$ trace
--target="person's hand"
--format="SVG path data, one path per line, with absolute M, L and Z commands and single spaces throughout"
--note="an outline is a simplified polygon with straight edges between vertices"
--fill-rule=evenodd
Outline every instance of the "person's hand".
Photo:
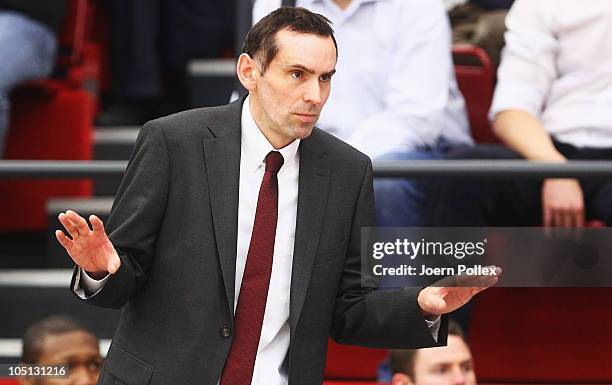
M 89 216 L 89 220 L 93 228 L 93 232 L 89 227 L 85 219 L 73 211 L 69 210 L 65 213 L 60 213 L 58 217 L 60 221 L 67 231 L 72 239 L 68 237 L 60 230 L 56 230 L 55 235 L 59 242 L 66 250 L 74 262 L 94 279 L 100 279 L 107 275 L 116 273 L 120 266 L 121 262 L 119 257 L 116 251 L 105 232 L 102 221 L 94 215 Z
M 546 227 L 583 227 L 584 223 L 584 200 L 582 190 L 578 181 L 574 179 L 546 179 L 543 184 L 542 195 L 543 225 Z
M 493 275 L 480 275 L 476 276 L 470 275 L 453 276 L 445 278 L 437 282 L 432 286 L 426 287 L 420 291 L 417 300 L 424 316 L 432 316 L 446 314 L 458 309 L 467 303 L 478 293 L 494 285 L 498 280 L 501 273 L 501 268 L 492 266 Z

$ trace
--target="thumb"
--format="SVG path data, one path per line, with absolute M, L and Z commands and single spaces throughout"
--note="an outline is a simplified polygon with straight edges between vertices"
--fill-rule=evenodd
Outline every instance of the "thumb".
M 431 288 L 427 288 L 421 292 L 423 294 L 422 303 L 418 304 L 421 306 L 422 310 L 429 313 L 433 313 L 437 314 L 446 307 L 446 303 L 439 291 L 429 290 Z

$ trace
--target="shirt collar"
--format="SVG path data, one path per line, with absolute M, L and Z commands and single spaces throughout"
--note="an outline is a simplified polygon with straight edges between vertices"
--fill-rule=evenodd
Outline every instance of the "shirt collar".
M 248 170 L 253 172 L 262 166 L 268 153 L 272 151 L 279 151 L 282 155 L 284 159 L 284 167 L 294 165 L 298 159 L 298 151 L 300 139 L 295 140 L 286 146 L 280 149 L 275 149 L 263 134 L 257 125 L 250 111 L 250 97 L 247 95 L 242 107 L 241 123 L 242 127 L 241 134 L 241 146 Z

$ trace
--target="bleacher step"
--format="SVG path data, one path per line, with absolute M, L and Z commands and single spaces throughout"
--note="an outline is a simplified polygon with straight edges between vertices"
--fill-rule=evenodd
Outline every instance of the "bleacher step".
M 234 89 L 236 82 L 236 63 L 234 59 L 198 59 L 189 62 L 188 67 L 188 77 L 190 90 L 191 106 L 195 108 L 200 107 L 215 106 L 227 104 Z
M 140 126 L 123 126 L 110 128 L 102 127 L 97 127 L 94 129 L 93 150 L 93 156 L 94 160 L 128 160 L 130 156 L 140 130 Z M 106 196 L 115 194 L 120 184 L 122 176 L 120 175 L 109 177 L 99 177 L 94 179 L 94 196 Z

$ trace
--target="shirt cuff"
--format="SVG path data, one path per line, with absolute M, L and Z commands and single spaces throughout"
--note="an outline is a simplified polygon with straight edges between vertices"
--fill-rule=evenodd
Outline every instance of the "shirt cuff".
M 429 320 L 425 318 L 425 321 L 432 335 L 433 339 L 437 342 L 438 342 L 439 331 L 441 324 L 441 317 L 439 314 L 435 319 L 431 320 Z
M 111 274 L 108 274 L 100 280 L 95 279 L 90 277 L 83 269 L 79 268 L 79 271 L 76 277 L 73 289 L 76 294 L 83 299 L 87 299 L 92 297 L 98 293 L 101 290 L 108 280 Z

